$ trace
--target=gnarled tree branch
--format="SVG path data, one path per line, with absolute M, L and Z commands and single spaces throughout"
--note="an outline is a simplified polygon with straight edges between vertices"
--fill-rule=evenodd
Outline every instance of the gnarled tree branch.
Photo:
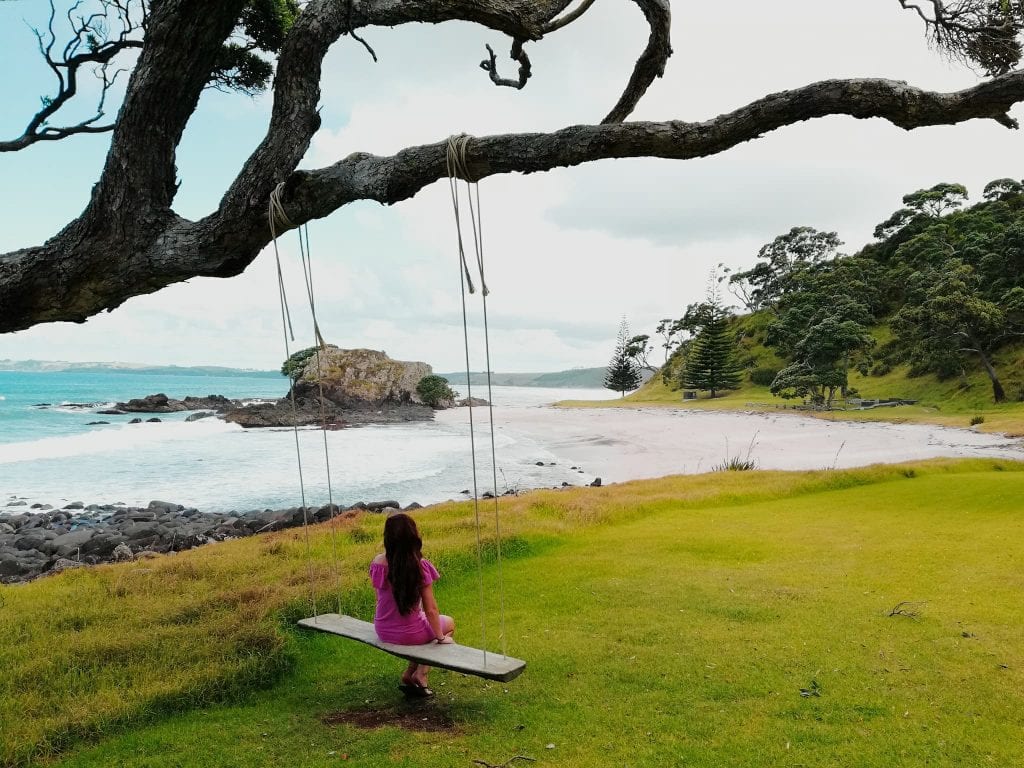
M 966 90 L 947 94 L 924 91 L 892 80 L 830 80 L 767 96 L 739 109 L 704 122 L 643 122 L 574 126 L 552 133 L 514 134 L 476 138 L 468 144 L 467 159 L 474 178 L 513 172 L 531 173 L 608 158 L 649 157 L 684 159 L 713 155 L 776 129 L 817 117 L 844 114 L 859 118 L 879 117 L 906 129 L 986 117 L 1015 128 L 1006 111 L 1024 98 L 1024 71 L 1011 73 Z M 228 276 L 241 272 L 269 240 L 264 201 L 230 218 L 221 211 L 194 223 L 168 213 L 157 221 L 143 222 L 128 242 L 107 231 L 76 240 L 67 230 L 43 246 L 0 256 L 0 332 L 16 330 L 41 322 L 57 320 L 81 321 L 100 311 L 118 306 L 127 299 L 194 276 Z M 284 205 L 294 224 L 325 216 L 350 202 L 369 199 L 390 205 L 409 198 L 430 183 L 446 176 L 445 141 L 407 149 L 387 158 L 358 152 L 327 168 L 288 175 Z
M 481 61 L 480 67 L 489 73 L 491 81 L 498 86 L 509 87 L 521 90 L 531 76 L 532 66 L 530 60 L 523 47 L 523 41 L 516 38 L 513 42 L 509 56 L 520 64 L 518 75 L 516 80 L 501 77 L 497 67 L 496 54 L 489 44 L 485 46 L 488 53 L 488 59 Z

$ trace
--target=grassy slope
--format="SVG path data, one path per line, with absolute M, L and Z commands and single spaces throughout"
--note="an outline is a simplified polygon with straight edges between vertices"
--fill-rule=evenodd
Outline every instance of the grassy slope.
M 1 590 L 0 681 L 0 756 L 15 763 L 65 741 L 100 740 L 66 757 L 67 765 L 336 765 L 377 765 L 462 766 L 480 758 L 495 764 L 522 753 L 553 765 L 1011 765 L 1024 761 L 1024 658 L 1022 588 L 1024 466 L 1010 463 L 934 461 L 913 466 L 808 473 L 755 472 L 683 477 L 564 492 L 541 492 L 504 502 L 509 648 L 531 665 L 523 677 L 506 687 L 435 672 L 439 697 L 414 715 L 453 722 L 454 732 L 432 734 L 323 725 L 325 713 L 399 707 L 392 681 L 401 663 L 358 644 L 283 630 L 280 617 L 302 614 L 306 580 L 302 537 L 287 533 L 219 545 L 141 565 L 109 566 Z M 463 641 L 480 643 L 469 506 L 444 505 L 419 515 L 429 549 L 446 576 L 439 584 L 440 604 L 459 618 Z M 366 616 L 373 602 L 363 571 L 381 529 L 380 517 L 362 516 L 346 521 L 338 539 L 343 565 L 344 609 Z M 321 529 L 313 534 L 316 569 L 324 583 L 332 583 L 330 535 Z M 926 600 L 919 620 L 885 615 L 900 600 Z M 800 697 L 813 678 L 821 685 L 821 697 Z M 234 704 L 210 703 L 232 687 Z M 488 592 L 493 595 L 495 568 L 486 568 Z M 491 642 L 498 623 L 490 606 Z
M 956 379 L 940 382 L 932 375 L 909 378 L 907 366 L 899 366 L 883 376 L 862 376 L 855 372 L 850 375 L 850 384 L 864 399 L 897 398 L 919 401 L 917 405 L 859 411 L 817 413 L 800 411 L 805 415 L 831 419 L 896 422 L 925 422 L 957 427 L 968 427 L 973 416 L 984 416 L 980 430 L 1024 436 L 1024 402 L 993 403 L 991 384 L 981 369 L 971 371 L 967 379 L 969 385 L 964 389 Z M 655 375 L 648 383 L 627 397 L 598 402 L 566 401 L 561 404 L 582 407 L 628 407 L 659 405 L 715 410 L 786 409 L 800 401 L 788 401 L 772 396 L 767 387 L 754 385 L 746 381 L 740 389 L 728 392 L 712 400 L 702 393 L 700 399 L 682 402 L 682 392 L 666 386 L 659 375 Z M 1024 346 L 1010 346 L 996 356 L 996 365 L 1008 397 L 1013 398 L 1024 391 Z M 741 357 L 745 364 L 778 368 L 783 365 L 772 352 L 756 341 L 746 338 L 743 342 Z M 742 317 L 738 321 L 746 330 L 757 333 L 756 318 Z M 872 331 L 880 344 L 888 339 L 888 327 L 882 324 Z

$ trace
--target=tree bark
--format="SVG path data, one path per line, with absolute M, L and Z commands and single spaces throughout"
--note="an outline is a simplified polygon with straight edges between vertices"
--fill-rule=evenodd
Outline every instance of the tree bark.
M 974 350 L 979 357 L 992 385 L 994 402 L 999 403 L 1005 402 L 1006 398 L 1005 391 L 989 358 L 975 338 L 972 335 L 971 340 L 975 346 Z

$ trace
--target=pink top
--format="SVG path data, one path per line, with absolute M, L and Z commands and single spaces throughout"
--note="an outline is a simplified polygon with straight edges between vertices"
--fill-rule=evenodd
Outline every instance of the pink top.
M 391 585 L 387 580 L 388 566 L 386 562 L 372 562 L 369 569 L 369 575 L 377 596 L 377 600 L 374 624 L 378 637 L 385 642 L 407 645 L 418 645 L 431 642 L 436 638 L 423 610 L 421 601 L 406 615 L 400 614 L 393 595 Z M 424 558 L 420 563 L 424 586 L 430 585 L 441 576 L 432 563 Z

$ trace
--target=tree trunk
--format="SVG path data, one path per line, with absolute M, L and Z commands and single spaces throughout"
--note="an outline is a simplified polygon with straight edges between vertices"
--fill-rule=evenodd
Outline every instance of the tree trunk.
M 1006 399 L 1005 392 L 996 372 L 987 355 L 979 347 L 976 351 L 991 382 L 993 391 L 994 403 L 1003 403 Z

